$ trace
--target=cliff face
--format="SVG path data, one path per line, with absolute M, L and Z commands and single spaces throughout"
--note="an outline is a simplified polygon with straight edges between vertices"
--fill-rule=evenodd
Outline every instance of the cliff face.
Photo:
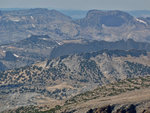
M 60 56 L 76 54 L 89 52 L 93 52 L 107 49 L 110 50 L 133 50 L 131 49 L 139 50 L 143 50 L 150 51 L 150 44 L 145 42 L 146 43 L 142 42 L 137 42 L 131 39 L 129 39 L 125 41 L 123 40 L 122 40 L 114 42 L 100 41 L 90 41 L 84 42 L 84 41 L 80 43 L 65 43 L 62 45 L 56 46 L 52 51 L 50 55 L 51 60 L 52 58 L 56 58 Z
M 146 40 L 144 41 L 148 40 L 149 34 L 148 32 L 144 32 L 147 33 L 142 35 L 142 36 L 139 34 L 142 33 L 144 29 L 146 30 L 147 28 L 147 31 L 149 27 L 149 23 L 146 19 L 136 18 L 132 16 L 127 13 L 120 11 L 104 11 L 96 10 L 92 10 L 88 12 L 86 17 L 75 22 L 81 26 L 81 29 L 80 34 L 85 36 L 90 39 L 91 37 L 96 40 L 99 39 L 105 40 L 108 41 L 114 41 L 123 39 L 127 39 L 131 38 L 135 40 L 139 40 L 141 38 L 139 37 L 146 37 L 142 39 Z M 137 36 L 134 36 L 135 35 Z
M 97 27 L 95 28 L 100 29 L 102 26 L 103 25 L 111 27 L 118 27 L 124 24 L 134 24 L 134 17 L 133 17 L 127 13 L 120 11 L 102 11 L 96 10 L 92 10 L 90 11 L 89 11 L 84 19 L 81 19 L 79 23 L 80 23 L 82 27 L 89 27 L 87 26 L 93 27 Z

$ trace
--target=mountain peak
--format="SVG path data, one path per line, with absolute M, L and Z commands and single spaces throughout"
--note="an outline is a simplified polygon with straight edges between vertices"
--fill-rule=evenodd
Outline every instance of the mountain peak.
M 80 22 L 82 26 L 92 26 L 101 27 L 103 25 L 113 27 L 117 27 L 122 25 L 126 23 L 128 24 L 129 23 L 133 21 L 134 19 L 134 17 L 127 13 L 122 11 L 116 10 L 108 11 L 94 10 L 90 10 L 87 14 L 85 18 L 80 21 L 82 22 Z
M 48 9 L 44 8 L 32 8 L 34 9 L 29 9 L 30 11 L 35 12 L 42 12 L 40 11 L 44 12 L 49 11 Z
M 49 12 L 51 16 L 54 16 L 54 17 L 59 17 L 63 19 L 63 18 L 70 19 L 72 18 L 66 15 L 64 15 L 64 14 L 56 10 L 53 9 L 52 10 L 49 10 Z M 63 17 L 63 18 L 62 18 Z

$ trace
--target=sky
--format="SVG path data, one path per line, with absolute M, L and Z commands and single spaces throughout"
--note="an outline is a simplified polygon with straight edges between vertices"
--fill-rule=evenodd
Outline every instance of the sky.
M 44 8 L 57 9 L 74 10 L 89 10 L 93 9 L 110 10 L 150 10 L 150 0 L 0 0 L 0 8 Z

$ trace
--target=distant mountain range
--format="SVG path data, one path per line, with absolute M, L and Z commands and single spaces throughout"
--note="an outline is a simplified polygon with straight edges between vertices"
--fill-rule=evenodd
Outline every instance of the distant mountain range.
M 71 20 L 71 18 L 55 10 L 41 9 L 30 9 L 28 10 L 23 10 L 5 11 L 1 11 L 0 21 L 1 29 L 0 28 L 1 35 L 0 35 L 2 43 L 9 43 L 15 41 L 15 42 L 26 38 L 31 36 L 32 35 L 41 35 L 48 34 L 53 36 L 51 36 L 53 39 L 58 38 L 61 36 L 61 40 L 63 37 L 66 38 L 65 33 L 61 33 L 61 30 L 59 30 L 57 25 L 59 24 L 59 28 L 62 27 L 66 26 L 67 29 L 66 23 L 68 23 L 68 27 Z M 57 35 L 57 36 L 55 35 L 56 33 Z
M 57 10 L 68 16 L 72 17 L 74 19 L 80 19 L 86 16 L 86 13 L 89 11 L 87 10 Z M 150 17 L 150 11 L 148 10 L 133 10 L 129 11 L 127 10 L 124 12 L 127 12 L 133 16 L 138 17 Z M 0 10 L 5 11 L 20 10 L 24 9 L 22 8 L 0 8 Z M 50 8 L 49 10 L 51 10 Z
M 86 16 L 86 12 L 87 14 L 88 10 L 58 10 L 63 13 L 64 13 L 64 14 L 69 16 L 73 18 L 74 19 L 80 19 Z M 133 10 L 129 11 L 127 10 L 124 12 L 126 12 L 132 15 L 132 16 L 139 17 L 150 17 L 150 10 Z
M 48 35 L 53 39 L 57 40 L 72 39 L 83 39 L 98 40 L 115 41 L 123 39 L 127 39 L 131 38 L 137 41 L 149 41 L 150 34 L 149 30 L 150 26 L 150 19 L 145 17 L 141 18 L 134 17 L 127 13 L 126 12 L 114 10 L 115 11 L 110 11 L 92 10 L 88 11 L 85 17 L 80 19 L 75 20 L 70 17 L 63 14 L 55 10 L 42 9 L 38 8 L 36 9 L 29 9 L 15 10 L 11 10 L 7 11 L 3 10 L 0 13 L 0 27 L 1 25 L 0 32 L 0 44 L 15 42 L 16 42 L 31 36 L 32 35 Z
M 136 17 L 150 17 L 150 10 L 135 10 L 131 11 L 127 11 L 128 13 Z

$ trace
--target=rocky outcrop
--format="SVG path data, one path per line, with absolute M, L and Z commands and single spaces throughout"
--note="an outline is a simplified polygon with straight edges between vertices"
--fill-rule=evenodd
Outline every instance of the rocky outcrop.
M 113 106 L 107 105 L 109 106 L 105 106 L 100 108 L 91 109 L 88 111 L 86 112 L 89 113 L 111 113 L 113 108 Z
M 149 109 L 143 110 L 143 112 L 141 113 L 150 113 L 150 107 Z
M 92 109 L 91 109 L 88 111 L 86 112 L 89 113 L 136 113 L 136 106 L 132 104 L 126 107 L 122 107 L 116 110 L 118 111 L 114 112 L 113 110 L 113 108 L 116 106 L 114 105 L 110 106 L 110 105 L 103 107 Z M 113 112 L 112 112 L 112 111 L 113 111 Z
M 132 104 L 127 107 L 125 107 L 118 109 L 116 113 L 136 113 L 136 106 Z

